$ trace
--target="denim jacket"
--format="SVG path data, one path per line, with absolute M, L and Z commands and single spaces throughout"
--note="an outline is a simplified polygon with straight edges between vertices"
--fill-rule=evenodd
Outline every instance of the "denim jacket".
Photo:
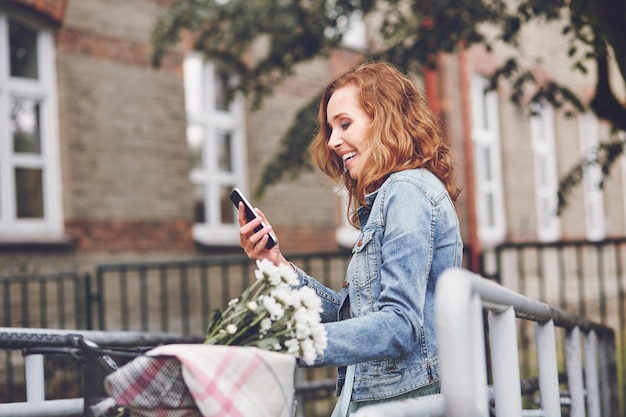
M 354 246 L 343 289 L 339 292 L 329 289 L 299 269 L 297 271 L 301 284 L 312 287 L 321 298 L 324 310 L 322 317 L 328 337 L 328 347 L 316 360 L 314 366 L 338 366 L 337 396 L 344 385 L 346 365 L 356 364 L 352 401 L 385 399 L 417 389 L 439 379 L 439 366 L 434 317 L 434 294 L 437 278 L 446 268 L 462 266 L 462 243 L 458 219 L 452 202 L 442 183 L 427 169 L 403 170 L 391 175 L 378 190 L 366 196 L 367 206 L 358 209 L 361 227 L 360 233 Z

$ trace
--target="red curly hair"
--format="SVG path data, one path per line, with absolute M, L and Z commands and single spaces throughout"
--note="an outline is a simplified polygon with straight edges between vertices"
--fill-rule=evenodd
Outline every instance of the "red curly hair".
M 448 145 L 442 139 L 436 119 L 426 101 L 412 80 L 388 63 L 372 62 L 359 65 L 350 69 L 328 85 L 323 94 L 319 109 L 319 130 L 312 143 L 310 148 L 313 161 L 327 176 L 346 187 L 349 197 L 349 206 L 352 213 L 349 217 L 351 224 L 358 227 L 358 219 L 354 209 L 361 205 L 365 205 L 365 195 L 379 188 L 390 174 L 407 169 L 422 168 L 428 169 L 440 179 L 452 198 L 456 200 L 459 190 L 456 185 L 455 173 Z M 341 158 L 327 146 L 331 131 L 327 121 L 327 105 L 334 92 L 348 85 L 356 87 L 358 101 L 372 121 L 367 136 L 370 140 L 368 150 L 362 157 L 367 160 L 359 174 L 358 179 L 352 179 L 344 169 L 344 164 Z

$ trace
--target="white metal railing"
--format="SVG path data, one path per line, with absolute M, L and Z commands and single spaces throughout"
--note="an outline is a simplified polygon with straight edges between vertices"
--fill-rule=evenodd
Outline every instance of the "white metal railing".
M 443 273 L 438 282 L 435 302 L 438 340 L 440 351 L 442 394 L 427 397 L 387 403 L 362 408 L 354 415 L 360 417 L 489 417 L 491 402 L 495 403 L 496 417 L 523 416 L 557 417 L 561 415 L 561 405 L 565 402 L 559 391 L 555 327 L 564 328 L 569 417 L 612 417 L 618 414 L 616 382 L 615 338 L 611 329 L 526 297 L 468 271 L 460 269 L 451 269 Z M 41 342 L 41 345 L 63 345 L 68 335 L 76 334 L 100 344 L 129 345 L 145 345 L 180 341 L 181 335 L 129 332 L 70 331 L 62 330 L 0 328 L 0 348 L 18 348 L 37 345 L 37 334 L 54 335 L 57 340 Z M 27 403 L 0 404 L 0 417 L 80 415 L 84 399 L 42 401 L 42 377 L 40 360 L 34 354 L 31 363 L 27 363 L 27 384 L 31 385 Z M 536 322 L 535 332 L 539 387 L 541 405 L 539 410 L 522 410 L 516 318 Z M 488 311 L 491 375 L 488 376 L 483 315 L 483 311 Z M 492 385 L 487 384 L 491 376 Z
M 435 302 L 437 334 L 439 347 L 441 379 L 441 394 L 433 396 L 364 407 L 356 413 L 354 417 L 489 417 L 491 403 L 495 404 L 496 417 L 531 416 L 560 417 L 562 404 L 568 404 L 570 417 L 610 417 L 618 415 L 615 344 L 614 332 L 609 328 L 524 296 L 464 269 L 450 269 L 443 273 L 437 285 Z M 535 334 L 540 402 L 540 409 L 523 409 L 519 365 L 516 318 L 535 322 Z M 567 378 L 568 398 L 560 398 L 555 327 L 565 328 L 565 361 Z M 487 311 L 492 385 L 488 385 L 488 375 L 484 328 L 483 311 Z

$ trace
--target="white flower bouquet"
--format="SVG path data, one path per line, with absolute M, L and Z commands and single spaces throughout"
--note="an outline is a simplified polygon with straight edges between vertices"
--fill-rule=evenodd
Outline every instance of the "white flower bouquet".
M 321 321 L 321 300 L 310 287 L 295 288 L 299 282 L 296 274 L 290 266 L 284 265 L 277 266 L 268 260 L 257 261 L 258 268 L 255 272 L 256 281 L 236 299 L 231 300 L 223 312 L 216 310 L 207 329 L 205 344 L 237 346 L 251 346 L 277 352 L 292 354 L 308 365 L 312 365 L 317 355 L 322 353 L 327 345 L 326 333 Z

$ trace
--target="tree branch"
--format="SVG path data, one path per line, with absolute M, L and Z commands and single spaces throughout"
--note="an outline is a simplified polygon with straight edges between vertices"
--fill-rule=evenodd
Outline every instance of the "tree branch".
M 589 105 L 599 118 L 610 120 L 618 129 L 626 131 L 626 109 L 622 103 L 620 103 L 613 93 L 610 85 L 609 78 L 608 56 L 605 54 L 599 54 L 596 59 L 597 69 L 598 74 L 595 93 L 594 97 Z

